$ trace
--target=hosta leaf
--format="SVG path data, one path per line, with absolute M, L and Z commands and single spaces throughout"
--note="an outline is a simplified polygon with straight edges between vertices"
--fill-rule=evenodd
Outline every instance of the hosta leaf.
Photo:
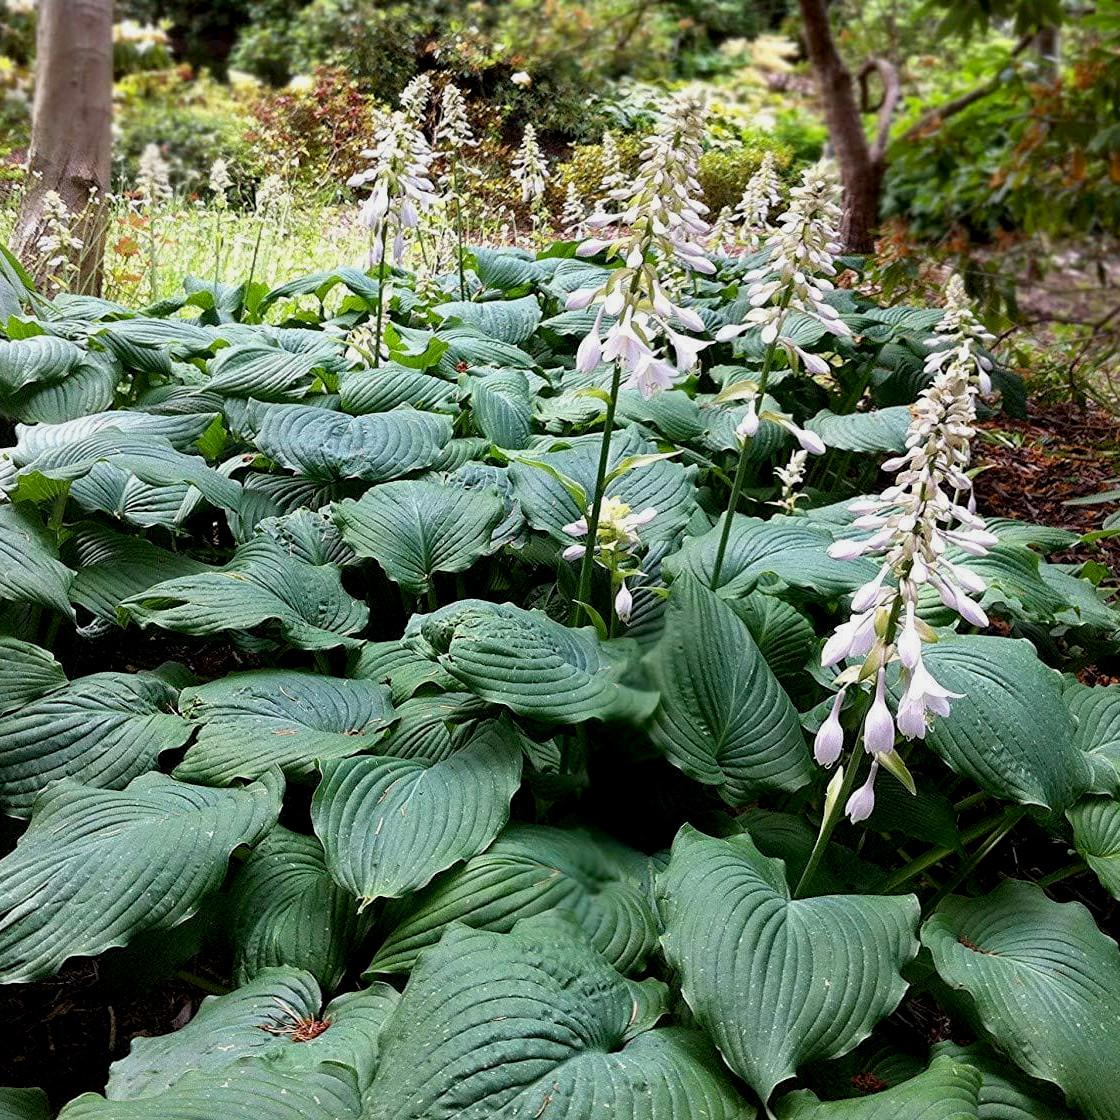
M 118 606 L 128 597 L 141 594 L 154 585 L 167 580 L 196 575 L 207 570 L 207 566 L 184 553 L 172 552 L 158 546 L 142 537 L 124 535 L 92 521 L 77 527 L 65 546 L 65 554 L 76 571 L 71 588 L 71 601 L 102 619 L 116 622 Z
M 108 408 L 112 404 L 121 372 L 120 367 L 106 355 L 89 353 L 60 381 L 29 386 L 0 405 L 0 410 L 24 423 L 57 424 Z
M 509 249 L 492 250 L 479 247 L 471 250 L 474 261 L 474 270 L 485 288 L 501 291 L 510 291 L 530 285 L 544 274 L 543 267 L 528 254 L 523 256 Z
M 443 379 L 393 363 L 386 363 L 376 369 L 365 368 L 348 372 L 341 379 L 339 389 L 343 411 L 356 415 L 387 412 L 403 405 L 427 411 L 454 412 L 457 389 L 455 385 Z
M 0 1088 L 0 1120 L 49 1120 L 51 1111 L 46 1093 L 38 1088 L 6 1088 Z
M 388 687 L 368 681 L 339 678 L 292 670 L 268 669 L 234 674 L 200 686 L 184 689 L 178 702 L 183 715 L 200 725 L 197 739 L 173 773 L 182 780 L 211 785 L 228 785 L 240 779 L 255 778 L 277 765 L 290 778 L 310 777 L 319 761 L 342 758 L 370 749 L 381 739 L 394 716 Z
M 979 1120 L 980 1072 L 970 1065 L 948 1056 L 941 1056 L 934 1059 L 927 1071 L 899 1085 L 863 1098 L 823 1102 L 807 1091 L 795 1092 L 783 1098 L 777 1107 L 777 1120 Z
M 526 341 L 532 336 L 541 320 L 541 309 L 535 297 L 526 296 L 515 300 L 477 302 L 449 302 L 432 308 L 433 313 L 442 320 L 457 319 L 464 325 L 500 342 L 517 345 Z
M 166 438 L 138 431 L 104 428 L 76 442 L 49 448 L 33 459 L 20 472 L 21 481 L 28 476 L 71 482 L 86 475 L 99 463 L 108 463 L 153 486 L 164 486 L 188 483 L 196 488 L 214 505 L 220 508 L 236 508 L 240 502 L 241 488 L 239 484 L 206 465 L 204 459 L 178 452 Z
M 897 1006 L 907 986 L 898 973 L 919 948 L 913 933 L 920 911 L 915 897 L 829 896 L 792 901 L 781 861 L 762 856 L 747 835 L 715 840 L 685 825 L 674 843 L 670 863 L 656 883 L 664 930 L 662 942 L 667 959 L 680 976 L 683 996 L 730 1066 L 765 1099 L 803 1063 L 843 1055 L 868 1035 L 876 1023 Z
M 527 376 L 520 370 L 490 370 L 483 376 L 472 376 L 469 380 L 474 418 L 482 432 L 500 448 L 519 449 L 529 446 L 532 433 L 533 400 Z
M 1120 1114 L 1120 1080 L 1107 1073 L 1120 1066 L 1120 954 L 1114 941 L 1100 932 L 1089 912 L 1078 903 L 1061 904 L 1051 901 L 1037 885 L 1008 880 L 991 893 L 975 899 L 948 897 L 923 927 L 922 938 L 943 981 L 969 995 L 980 1022 L 1001 1050 L 1032 1076 L 1058 1084 L 1070 1104 L 1090 1120 L 1112 1120 Z
M 793 606 L 773 596 L 760 593 L 752 593 L 741 598 L 729 601 L 732 608 L 747 626 L 768 665 L 779 680 L 790 685 L 804 683 L 803 670 L 817 650 L 817 638 L 810 621 Z
M 349 670 L 350 676 L 388 684 L 392 691 L 393 702 L 398 705 L 407 700 L 424 685 L 433 685 L 442 690 L 453 690 L 457 683 L 436 664 L 399 641 L 363 643 Z
M 369 608 L 346 594 L 336 568 L 309 565 L 286 555 L 276 543 L 261 537 L 239 548 L 230 562 L 223 568 L 160 583 L 122 602 L 120 610 L 143 626 L 151 625 L 198 636 L 263 627 L 276 629 L 287 642 L 304 649 L 326 649 L 354 643 L 350 636 L 366 625 Z
M 0 983 L 19 983 L 52 974 L 70 957 L 91 956 L 125 943 L 144 930 L 171 928 L 191 916 L 204 896 L 221 886 L 230 853 L 240 845 L 255 843 L 276 820 L 280 798 L 278 778 L 234 790 L 217 790 L 187 785 L 160 774 L 144 774 L 122 791 L 101 790 L 66 779 L 48 788 L 37 800 L 32 822 L 12 853 L 0 862 Z
M 750 592 L 765 577 L 772 576 L 817 598 L 829 598 L 851 592 L 875 576 L 877 567 L 866 559 L 834 560 L 826 552 L 833 539 L 831 533 L 806 518 L 792 518 L 779 515 L 767 521 L 736 514 L 733 520 L 717 589 L 721 597 L 734 598 Z M 688 572 L 710 588 L 722 526 L 718 524 L 702 536 L 686 538 L 680 552 L 666 559 L 664 571 L 673 578 L 680 572 Z
M 406 408 L 375 414 L 354 417 L 320 408 L 297 405 L 265 405 L 252 403 L 246 416 L 256 448 L 281 465 L 310 479 L 327 482 L 345 478 L 359 478 L 369 482 L 388 481 L 431 466 L 451 439 L 452 427 L 450 418 Z
M 379 753 L 401 759 L 413 759 L 430 765 L 449 758 L 474 735 L 481 721 L 492 713 L 492 709 L 473 694 L 460 692 L 447 692 L 438 694 L 423 694 L 404 701 L 396 711 L 399 719 L 379 749 Z
M 661 699 L 648 730 L 653 742 L 690 777 L 719 788 L 722 795 L 736 805 L 748 802 L 762 789 L 795 789 L 809 781 L 814 769 L 796 711 L 763 658 L 747 627 L 716 595 L 689 576 L 681 576 L 671 587 L 663 635 L 645 661 Z
M 432 340 L 444 347 L 438 355 L 438 369 L 443 376 L 452 379 L 468 369 L 481 366 L 497 368 L 531 369 L 535 366 L 532 357 L 517 346 L 487 335 L 469 327 L 441 327 L 439 338 Z
M 325 850 L 327 866 L 336 880 L 365 903 L 377 898 L 395 898 L 425 886 L 436 874 L 486 848 L 508 820 L 510 800 L 521 782 L 522 747 L 509 726 L 492 722 L 450 757 L 431 764 L 413 759 L 367 756 L 323 763 L 323 777 L 312 801 L 312 822 Z
M 206 388 L 225 395 L 257 399 L 263 401 L 294 401 L 307 395 L 317 371 L 325 368 L 336 371 L 342 367 L 343 359 L 339 353 L 324 349 L 305 352 L 291 352 L 285 349 L 254 342 L 226 347 L 209 363 L 210 377 Z
M 413 615 L 405 631 L 406 645 L 436 662 L 463 687 L 491 703 L 500 704 L 517 713 L 538 720 L 572 724 L 592 719 L 637 719 L 651 711 L 656 696 L 620 684 L 626 666 L 601 644 L 592 628 L 572 629 L 555 622 L 540 611 L 527 611 L 510 603 L 499 604 L 467 599 L 426 615 Z
M 470 927 L 507 933 L 523 918 L 555 910 L 574 916 L 595 948 L 622 973 L 639 969 L 656 944 L 656 921 L 647 898 L 644 883 L 644 861 L 638 853 L 586 833 L 532 825 L 510 826 L 489 849 L 440 879 L 423 892 L 391 905 L 384 920 L 390 931 L 371 963 L 370 973 L 390 973 L 410 970 L 421 951 L 436 943 L 450 923 L 461 922 Z
M 660 460 L 623 474 L 608 486 L 607 493 L 628 505 L 634 513 L 653 507 L 658 515 L 641 529 L 640 536 L 646 542 L 672 538 L 686 525 L 695 507 L 694 469 L 670 460 Z M 515 495 L 533 528 L 550 533 L 556 540 L 571 544 L 572 538 L 564 532 L 564 526 L 584 516 L 586 512 L 553 474 L 538 467 L 514 460 L 509 469 Z M 557 450 L 535 449 L 530 458 L 549 464 L 553 470 L 577 482 L 588 496 L 594 492 L 601 437 L 597 435 L 559 444 Z M 630 456 L 657 452 L 657 446 L 630 427 L 612 435 L 608 467 L 611 471 Z
M 936 1045 L 930 1051 L 934 1056 L 946 1055 L 977 1070 L 981 1076 L 978 1113 L 979 1120 L 1070 1120 L 1069 1112 L 1062 1103 L 1060 1095 L 1052 1086 L 1030 1079 L 1010 1063 L 977 1043 L 964 1047 L 947 1040 Z
M 173 711 L 177 690 L 155 675 L 106 672 L 80 678 L 8 715 L 0 724 L 0 804 L 8 815 L 29 817 L 35 796 L 51 782 L 68 776 L 90 787 L 122 789 L 134 778 L 153 768 L 160 753 L 182 746 L 191 735 L 190 725 Z
M 180 1078 L 196 1071 L 218 1071 L 244 1058 L 265 1058 L 273 1069 L 313 1072 L 318 1063 L 328 1060 L 353 1068 L 363 1088 L 372 1079 L 380 1030 L 399 1000 L 396 992 L 383 983 L 340 997 L 324 1009 L 319 986 L 312 974 L 296 968 L 267 968 L 251 981 L 226 995 L 206 997 L 188 1024 L 165 1036 L 134 1038 L 128 1055 L 111 1066 L 105 1096 L 114 1101 L 157 1096 L 172 1088 Z M 327 1024 L 316 1036 L 293 1040 L 292 1034 L 302 1024 Z
M 1094 774 L 1096 788 L 1106 792 L 1120 792 L 1120 685 L 1090 687 L 1074 681 L 1068 684 L 1065 691 L 1065 699 L 1075 722 L 1074 744 L 1085 756 Z
M 389 577 L 415 597 L 425 594 L 435 571 L 456 572 L 468 569 L 476 560 L 494 551 L 492 533 L 504 513 L 504 502 L 493 490 L 471 489 L 424 479 L 393 482 L 371 488 L 357 501 L 347 500 L 334 507 L 333 516 L 346 541 L 361 556 L 375 558 Z
M 69 599 L 69 590 L 74 573 L 59 561 L 57 548 L 51 534 L 31 509 L 4 503 L 0 505 L 0 602 L 28 603 L 50 608 L 66 615 L 73 614 Z
M 824 410 L 808 421 L 806 427 L 820 436 L 828 447 L 842 450 L 864 452 L 900 452 L 904 450 L 906 433 L 911 419 L 910 407 L 898 405 L 863 413 L 837 414 Z
M 270 1120 L 357 1120 L 361 1112 L 361 1097 L 356 1072 L 328 1061 L 305 1068 L 288 1069 L 282 1064 L 248 1057 L 217 1070 L 201 1070 L 184 1075 L 172 1087 L 159 1095 L 129 1100 L 109 1100 L 89 1092 L 70 1102 L 59 1115 L 67 1120 L 217 1120 L 249 1120 L 266 1116 Z
M 1029 643 L 996 637 L 965 635 L 946 637 L 926 647 L 925 664 L 935 679 L 950 692 L 958 693 L 949 715 L 935 719 L 925 740 L 956 771 L 968 776 L 994 795 L 1062 813 L 1092 783 L 1088 764 L 1073 743 L 1074 726 L 1062 696 L 1062 678 L 1038 659 Z
M 96 411 L 64 423 L 16 425 L 17 444 L 13 452 L 14 460 L 22 467 L 48 450 L 80 443 L 83 439 L 109 428 L 165 438 L 176 450 L 185 451 L 192 449 L 218 418 L 216 413 L 209 412 L 180 415 L 163 415 L 131 410 Z
M 0 394 L 14 394 L 30 384 L 61 381 L 81 360 L 84 353 L 75 343 L 52 335 L 40 335 L 14 341 L 0 340 Z
M 356 563 L 355 554 L 343 540 L 336 526 L 324 513 L 302 507 L 290 514 L 262 520 L 257 527 L 257 533 L 276 541 L 288 555 L 309 564 L 346 566 Z
M 275 826 L 253 850 L 235 876 L 230 889 L 230 932 L 235 951 L 235 974 L 240 981 L 251 980 L 270 967 L 284 965 L 308 970 L 326 990 L 336 989 L 347 969 L 350 953 L 370 927 L 371 919 L 358 914 L 355 898 L 340 887 L 328 874 L 322 848 L 316 838 Z
M 1114 898 L 1120 898 L 1120 803 L 1110 798 L 1092 797 L 1081 800 L 1066 813 L 1073 829 L 1074 845 L 1105 888 Z
M 505 935 L 455 928 L 420 962 L 384 1035 L 381 1064 L 367 1098 L 367 1120 L 431 1120 L 436 1116 L 472 1120 L 553 1115 L 558 1120 L 684 1120 L 701 1116 L 709 1120 L 747 1120 L 753 1113 L 731 1088 L 716 1059 L 695 1034 L 677 1029 L 646 1031 L 629 1042 L 636 1008 L 647 998 L 638 985 L 621 977 L 586 944 L 562 933 L 528 928 Z
M 15 638 L 0 636 L 0 716 L 15 711 L 32 701 L 67 684 L 66 673 L 50 652 L 36 645 Z
M 201 496 L 197 490 L 185 483 L 166 485 L 149 485 L 124 469 L 106 462 L 101 462 L 92 466 L 88 473 L 71 483 L 70 498 L 76 506 L 90 512 L 102 512 L 128 524 L 143 528 L 161 526 L 173 531 L 179 528 L 198 507 Z

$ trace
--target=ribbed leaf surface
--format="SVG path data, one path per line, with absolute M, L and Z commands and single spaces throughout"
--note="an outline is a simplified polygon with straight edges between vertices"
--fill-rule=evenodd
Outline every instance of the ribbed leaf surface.
M 819 434 L 828 447 L 843 450 L 865 452 L 902 452 L 905 448 L 905 435 L 911 419 L 910 406 L 899 405 L 876 409 L 867 413 L 836 414 L 825 409 L 807 422 L 807 428 Z
M 67 779 L 53 785 L 38 799 L 32 821 L 14 851 L 0 862 L 0 983 L 23 982 L 54 973 L 71 957 L 93 955 L 126 942 L 141 931 L 173 927 L 191 915 L 202 898 L 222 884 L 230 853 L 240 845 L 255 843 L 274 822 L 279 809 L 280 787 L 275 777 L 237 790 L 218 790 L 186 785 L 160 774 L 144 774 L 122 791 L 99 790 Z
M 334 507 L 333 516 L 347 543 L 361 556 L 375 558 L 389 577 L 416 597 L 426 593 L 434 572 L 462 572 L 477 560 L 493 551 L 492 532 L 504 514 L 504 502 L 494 490 L 469 489 L 429 480 L 396 481 L 371 488 L 357 501 L 347 500 Z
M 0 393 L 12 394 L 34 383 L 60 381 L 81 359 L 84 353 L 77 345 L 68 340 L 50 335 L 41 335 L 12 341 L 0 340 Z
M 920 911 L 915 897 L 829 896 L 792 901 L 781 861 L 762 856 L 747 835 L 715 840 L 685 825 L 675 841 L 669 866 L 656 883 L 664 930 L 662 942 L 667 959 L 680 976 L 682 994 L 731 1067 L 765 1099 L 803 1063 L 842 1055 L 857 1045 L 899 1003 L 906 988 L 899 971 L 918 951 L 914 931 Z
M 295 968 L 268 968 L 249 983 L 223 996 L 206 998 L 188 1024 L 165 1036 L 134 1038 L 128 1056 L 112 1064 L 105 1095 L 116 1101 L 157 1096 L 173 1087 L 184 1076 L 195 1071 L 218 1071 L 244 1058 L 266 1058 L 274 1069 L 311 1072 L 322 1061 L 338 1062 L 354 1070 L 364 1088 L 373 1077 L 380 1031 L 400 998 L 391 987 L 380 983 L 362 991 L 348 993 L 324 1008 L 319 986 L 312 974 Z M 313 1038 L 293 1040 L 292 1034 L 304 1021 L 329 1024 Z
M 201 725 L 198 737 L 174 773 L 182 780 L 222 786 L 240 779 L 258 777 L 275 765 L 291 778 L 311 776 L 320 760 L 343 758 L 371 748 L 382 737 L 393 717 L 389 689 L 374 682 L 333 677 L 291 670 L 261 670 L 233 675 L 182 691 L 179 708 L 191 720 Z
M 371 973 L 408 971 L 422 950 L 436 943 L 449 924 L 460 921 L 470 927 L 507 933 L 521 919 L 556 909 L 575 917 L 595 948 L 621 972 L 638 969 L 656 944 L 656 921 L 645 893 L 643 859 L 635 852 L 586 833 L 532 825 L 515 825 L 507 829 L 488 850 L 437 881 L 426 891 L 393 905 L 386 913 L 386 925 L 391 929 L 372 962 Z
M 309 1069 L 290 1070 L 266 1060 L 247 1058 L 218 1070 L 193 1072 L 179 1079 L 173 1087 L 160 1095 L 130 1100 L 109 1100 L 88 1092 L 70 1102 L 59 1116 L 68 1120 L 246 1120 L 357 1120 L 361 1112 L 361 1096 L 356 1073 L 352 1070 L 326 1061 Z
M 279 464 L 317 482 L 356 477 L 372 483 L 398 478 L 433 465 L 452 436 L 451 419 L 402 407 L 391 412 L 353 417 L 321 408 L 298 405 L 267 405 L 252 403 L 246 417 L 256 448 Z
M 263 969 L 275 966 L 289 966 L 311 972 L 325 989 L 334 990 L 347 970 L 351 951 L 369 929 L 370 919 L 358 914 L 356 900 L 330 877 L 318 839 L 275 826 L 252 851 L 237 873 L 230 888 L 231 913 L 230 932 L 235 952 L 235 974 L 243 982 L 255 978 Z
M 153 674 L 108 672 L 80 678 L 41 698 L 32 701 L 0 721 L 0 804 L 7 815 L 28 817 L 37 794 L 52 782 L 68 776 L 92 788 L 122 789 L 134 778 L 153 768 L 160 753 L 182 746 L 192 734 L 190 724 L 174 712 L 177 690 Z
M 1073 831 L 1075 847 L 1095 873 L 1103 886 L 1116 898 L 1120 898 L 1120 803 L 1110 798 L 1093 797 L 1082 800 L 1067 812 Z
M 14 638 L 0 636 L 0 715 L 5 715 L 46 694 L 64 686 L 67 682 L 65 671 L 49 651 L 33 644 Z
M 533 400 L 528 379 L 521 370 L 495 370 L 486 372 L 484 376 L 471 376 L 470 381 L 472 406 L 475 420 L 482 432 L 499 447 L 509 449 L 527 448 L 531 440 Z
M 719 788 L 721 794 L 734 804 L 747 803 L 761 788 L 795 789 L 807 782 L 814 771 L 796 711 L 767 664 L 745 624 L 716 595 L 687 574 L 674 581 L 666 613 L 664 634 L 645 661 L 652 680 L 662 696 L 648 731 L 655 744 L 690 777 Z
M 1062 1102 L 1061 1095 L 1053 1086 L 1029 1078 L 1008 1061 L 979 1043 L 963 1046 L 947 1041 L 933 1046 L 931 1053 L 936 1056 L 946 1054 L 959 1062 L 975 1068 L 981 1075 L 978 1112 L 979 1120 L 1070 1120 L 1070 1114 Z
M 73 574 L 59 559 L 55 541 L 33 511 L 5 503 L 0 505 L 0 602 L 29 603 L 53 609 L 65 615 L 73 614 L 69 599 L 69 590 Z
M 977 1069 L 946 1056 L 935 1058 L 927 1071 L 900 1085 L 861 1099 L 821 1102 L 810 1092 L 795 1092 L 782 1099 L 777 1110 L 777 1120 L 980 1120 L 979 1097 L 981 1077 Z
M 406 645 L 436 662 L 460 684 L 483 699 L 534 719 L 569 724 L 595 719 L 637 719 L 651 710 L 656 696 L 619 684 L 626 666 L 609 656 L 592 628 L 571 629 L 556 622 L 540 611 L 527 611 L 510 603 L 498 604 L 468 598 L 429 614 L 412 616 L 404 634 Z
M 336 881 L 365 902 L 384 897 L 396 898 L 427 885 L 436 874 L 486 848 L 509 819 L 509 804 L 520 783 L 523 753 L 511 727 L 503 723 L 490 723 L 453 755 L 433 763 L 393 757 L 358 757 L 324 763 L 324 777 L 312 800 L 312 818 L 315 830 L 324 846 L 327 865 Z
M 344 591 L 337 568 L 309 565 L 287 555 L 275 542 L 262 537 L 238 549 L 230 563 L 220 569 L 166 581 L 124 601 L 120 609 L 142 626 L 156 625 L 166 629 L 199 636 L 266 627 L 266 632 L 274 630 L 294 647 L 313 650 L 353 644 L 351 636 L 366 625 L 369 609 Z
M 1030 1075 L 1058 1084 L 1071 1104 L 1091 1120 L 1111 1120 L 1120 1115 L 1120 1080 L 1110 1073 L 1120 1067 L 1120 954 L 1114 941 L 1100 932 L 1088 911 L 1078 903 L 1059 904 L 1048 899 L 1040 887 L 1026 882 L 1007 881 L 985 896 L 973 899 L 949 897 L 923 927 L 922 938 L 943 981 L 968 993 L 980 1022 L 996 1044 Z
M 715 1056 L 696 1035 L 677 1029 L 646 1031 L 630 1042 L 636 1010 L 648 1000 L 638 985 L 616 974 L 590 947 L 570 936 L 529 928 L 505 936 L 459 928 L 453 929 L 419 964 L 383 1037 L 382 1062 L 367 1098 L 367 1120 L 490 1120 L 552 1116 L 557 1120 L 693 1120 L 745 1120 L 753 1114 L 728 1083 Z

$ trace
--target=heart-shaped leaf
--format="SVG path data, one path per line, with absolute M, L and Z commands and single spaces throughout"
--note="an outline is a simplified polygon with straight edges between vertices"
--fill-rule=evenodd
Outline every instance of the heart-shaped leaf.
M 510 800 L 521 782 L 522 750 L 510 726 L 492 722 L 450 757 L 433 763 L 384 756 L 342 759 L 323 764 L 324 777 L 312 800 L 312 822 L 325 850 L 327 866 L 336 880 L 365 903 L 381 897 L 395 898 L 423 887 L 438 873 L 486 848 L 508 820 Z
M 534 825 L 515 825 L 507 829 L 488 850 L 440 879 L 422 893 L 390 906 L 384 922 L 390 931 L 369 968 L 372 973 L 408 971 L 421 951 L 436 943 L 449 924 L 459 921 L 473 928 L 507 932 L 521 919 L 554 910 L 573 915 L 598 951 L 623 973 L 639 968 L 656 944 L 656 922 L 645 892 L 645 860 L 634 851 L 585 833 Z
M 390 578 L 417 597 L 427 592 L 433 573 L 465 571 L 479 558 L 494 551 L 493 531 L 504 514 L 504 502 L 493 490 L 470 489 L 429 480 L 410 480 L 389 483 L 371 488 L 357 501 L 347 500 L 334 507 L 333 516 L 348 544 L 361 556 L 375 558 Z
M 353 1068 L 363 1089 L 370 1082 L 375 1065 L 380 1031 L 399 1000 L 397 992 L 384 983 L 340 997 L 324 1008 L 319 986 L 311 973 L 291 968 L 266 968 L 251 982 L 225 995 L 205 998 L 193 1018 L 182 1028 L 164 1036 L 134 1038 L 128 1055 L 111 1066 L 105 1095 L 113 1101 L 152 1097 L 164 1093 L 190 1072 L 221 1070 L 244 1058 L 265 1058 L 275 1070 L 312 1072 L 319 1063 L 328 1060 Z
M 369 930 L 371 919 L 358 914 L 356 900 L 333 880 L 327 871 L 323 851 L 318 839 L 275 826 L 251 852 L 234 878 L 230 889 L 230 933 L 235 951 L 235 975 L 244 983 L 275 965 L 308 970 L 326 990 L 334 990 L 347 970 L 352 950 Z
M 68 776 L 90 787 L 121 789 L 137 776 L 153 768 L 160 753 L 182 746 L 192 734 L 189 723 L 173 712 L 177 690 L 154 674 L 109 672 L 82 677 L 10 714 L 0 724 L 0 803 L 7 814 L 28 817 L 35 798 L 49 783 Z
M 481 431 L 499 447 L 509 449 L 526 448 L 530 443 L 532 431 L 532 396 L 528 379 L 521 370 L 495 370 L 486 372 L 484 376 L 472 376 L 469 380 L 474 417 Z
M 374 483 L 392 480 L 434 465 L 452 436 L 452 425 L 449 417 L 402 407 L 389 412 L 354 417 L 322 408 L 299 405 L 269 405 L 251 401 L 245 420 L 256 448 L 276 462 L 308 479 L 328 482 L 352 477 Z
M 527 611 L 510 603 L 500 604 L 467 599 L 426 615 L 413 615 L 405 631 L 405 644 L 437 663 L 460 684 L 483 699 L 537 720 L 571 724 L 593 719 L 637 719 L 649 714 L 656 695 L 620 684 L 626 664 L 608 653 L 591 628 L 573 629 L 561 625 L 539 611 Z
M 736 805 L 748 802 L 762 789 L 795 789 L 809 781 L 814 769 L 796 711 L 767 664 L 745 625 L 718 597 L 687 574 L 672 584 L 663 635 L 645 660 L 652 680 L 662 696 L 648 729 L 655 744 L 690 777 L 718 787 L 722 795 Z
M 219 790 L 187 785 L 153 772 L 136 778 L 124 791 L 100 790 L 66 779 L 51 786 L 38 798 L 31 824 L 12 853 L 0 861 L 0 983 L 20 983 L 55 973 L 70 957 L 95 955 L 146 930 L 171 928 L 192 915 L 201 899 L 221 885 L 231 851 L 243 844 L 253 844 L 276 820 L 280 799 L 279 776 L 235 790 Z
M 381 739 L 393 718 L 389 689 L 374 682 L 331 677 L 311 673 L 276 669 L 240 673 L 182 691 L 179 709 L 191 720 L 201 725 L 198 737 L 174 773 L 179 779 L 213 785 L 227 785 L 241 779 L 258 777 L 273 766 L 279 766 L 289 778 L 310 777 L 320 760 L 343 758 L 371 748 Z
M 1091 1120 L 1112 1120 L 1120 1114 L 1120 1080 L 1106 1073 L 1120 1067 L 1120 955 L 1115 942 L 1099 930 L 1090 914 L 1080 903 L 1053 903 L 1036 884 L 1008 880 L 986 896 L 970 899 L 954 896 L 945 900 L 923 927 L 922 938 L 943 981 L 969 995 L 979 1021 L 998 1046 L 1030 1075 L 1059 1085 L 1071 1105 Z
M 1073 831 L 1075 847 L 1106 889 L 1116 898 L 1120 898 L 1120 802 L 1110 798 L 1090 797 L 1080 801 L 1067 812 Z
M 5 503 L 0 505 L 0 602 L 29 603 L 50 608 L 68 616 L 73 614 L 68 598 L 73 573 L 59 561 L 56 544 L 33 510 Z
M 369 1120 L 430 1120 L 438 1115 L 473 1120 L 502 1116 L 545 1117 L 552 1105 L 563 1120 L 594 1120 L 608 1115 L 614 1120 L 748 1120 L 752 1112 L 731 1088 L 714 1055 L 696 1034 L 678 1029 L 650 1030 L 634 1016 L 650 999 L 641 986 L 620 976 L 586 944 L 565 933 L 528 927 L 505 936 L 456 927 L 420 961 L 384 1034 L 381 1064 L 367 1098 Z
M 664 930 L 662 942 L 667 959 L 680 976 L 682 995 L 732 1068 L 767 1101 L 777 1085 L 794 1075 L 801 1063 L 839 1056 L 854 1048 L 899 1003 L 907 986 L 898 973 L 919 948 L 914 933 L 920 910 L 915 897 L 827 896 L 792 901 L 781 861 L 762 856 L 748 835 L 716 840 L 685 826 L 673 844 L 671 863 L 656 883 Z
M 0 636 L 0 715 L 5 715 L 48 693 L 65 686 L 68 681 L 65 672 L 50 652 L 36 645 L 13 638 Z

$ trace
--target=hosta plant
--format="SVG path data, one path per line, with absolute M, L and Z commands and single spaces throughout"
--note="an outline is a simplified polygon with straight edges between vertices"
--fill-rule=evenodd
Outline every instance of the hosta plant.
M 332 266 L 274 289 L 188 277 L 180 297 L 139 310 L 88 297 L 36 295 L 10 261 L 0 269 L 0 399 L 8 445 L 0 458 L 0 803 L 16 840 L 0 861 L 0 982 L 34 984 L 102 953 L 204 974 L 218 988 L 177 1031 L 135 1039 L 98 1092 L 64 1104 L 64 1120 L 239 1116 L 385 1120 L 749 1120 L 1117 1120 L 1120 1104 L 1120 952 L 1108 931 L 1109 896 L 1120 897 L 1120 685 L 1087 685 L 1118 651 L 1120 615 L 1076 565 L 1051 558 L 1077 542 L 1064 530 L 988 516 L 971 503 L 969 447 L 977 412 L 1021 407 L 1022 393 L 953 284 L 947 308 L 883 307 L 835 278 L 859 264 L 832 256 L 827 182 L 814 171 L 811 206 L 742 257 L 688 245 L 689 269 L 674 271 L 655 235 L 620 255 L 625 233 L 537 252 L 474 248 L 433 285 L 384 256 L 369 269 Z M 615 313 L 643 300 L 689 352 L 665 387 L 625 383 L 617 358 L 581 340 L 623 337 Z M 42 1116 L 42 1095 L 22 1086 L 0 1090 L 4 1115 Z M 375 354 L 353 343 L 381 318 Z M 627 299 L 608 299 L 626 269 Z

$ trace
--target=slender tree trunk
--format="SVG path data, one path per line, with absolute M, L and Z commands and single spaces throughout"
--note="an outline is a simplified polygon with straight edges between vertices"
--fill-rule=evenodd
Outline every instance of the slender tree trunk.
M 28 181 L 12 242 L 13 250 L 27 266 L 41 270 L 38 243 L 44 232 L 42 214 L 44 196 L 49 191 L 56 191 L 74 217 L 74 232 L 83 242 L 82 250 L 74 252 L 76 270 L 74 288 L 87 293 L 100 293 L 106 224 L 106 197 L 110 180 L 112 97 L 112 0 L 39 0 L 34 104 Z
M 881 59 L 868 62 L 858 77 L 865 94 L 867 75 L 877 70 L 883 82 L 884 90 L 879 109 L 880 119 L 879 135 L 874 143 L 868 141 L 864 128 L 854 80 L 836 48 L 830 25 L 827 0 L 799 0 L 806 47 L 818 83 L 831 143 L 839 164 L 844 191 L 844 202 L 841 232 L 845 250 L 865 254 L 873 249 L 880 193 L 885 167 L 885 153 L 890 121 L 899 93 L 897 74 L 891 63 Z

